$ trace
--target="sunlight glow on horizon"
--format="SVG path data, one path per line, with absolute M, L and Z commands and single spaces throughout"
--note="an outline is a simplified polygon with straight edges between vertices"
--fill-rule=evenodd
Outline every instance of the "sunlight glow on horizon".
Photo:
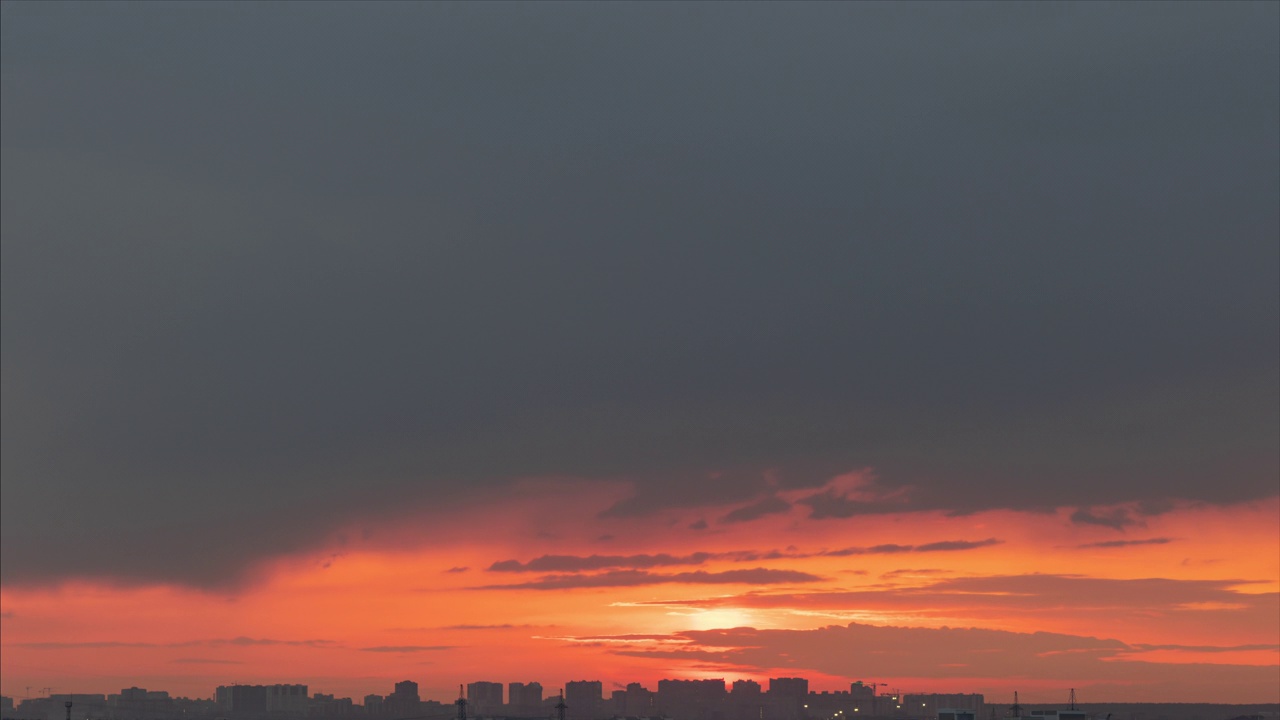
M 1268 642 L 1268 628 L 1256 624 L 1275 604 L 1274 560 L 1266 552 L 1240 553 L 1240 546 L 1263 548 L 1275 531 L 1277 502 L 1223 511 L 1188 508 L 1148 520 L 1147 535 L 1205 537 L 1194 548 L 1177 542 L 1108 548 L 1077 547 L 1113 533 L 1045 523 L 1044 516 L 1002 512 L 910 523 L 915 543 L 998 534 L 1003 543 L 959 552 L 823 556 L 839 539 L 825 531 L 817 545 L 806 544 L 784 519 L 762 528 L 734 528 L 699 541 L 711 553 L 793 547 L 781 560 L 718 560 L 650 569 L 655 575 L 764 566 L 809 572 L 825 580 L 771 587 L 667 583 L 557 590 L 481 588 L 497 583 L 535 581 L 547 573 L 499 573 L 484 569 L 494 562 L 569 550 L 561 539 L 526 542 L 523 556 L 509 552 L 518 542 L 506 536 L 456 537 L 448 550 L 430 544 L 414 550 L 400 539 L 388 552 L 373 546 L 280 561 L 259 584 L 225 592 L 158 585 L 128 587 L 83 581 L 47 588 L 4 587 L 4 679 L 17 683 L 55 664 L 107 691 L 115 691 L 98 669 L 100 655 L 109 651 L 119 675 L 199 697 L 230 678 L 309 681 L 324 692 L 339 689 L 317 679 L 339 677 L 352 662 L 388 681 L 401 675 L 436 674 L 447 656 L 451 675 L 562 678 L 589 674 L 652 684 L 662 677 L 760 676 L 769 670 L 732 661 L 733 646 L 701 648 L 724 656 L 714 671 L 698 669 L 700 661 L 662 656 L 663 647 L 692 652 L 700 645 L 683 633 L 744 629 L 815 632 L 852 622 L 871 627 L 934 629 L 966 627 L 1076 635 L 1084 622 L 1090 634 L 1153 645 L 1186 645 L 1189 649 L 1150 649 L 1117 654 L 1111 662 L 1276 664 L 1276 651 L 1266 649 L 1195 651 L 1193 645 L 1243 646 Z M 838 547 L 901 543 L 898 518 L 882 517 L 863 524 Z M 1123 598 L 1107 583 L 1164 576 L 1151 590 L 1187 587 L 1185 600 Z M 688 545 L 689 538 L 656 534 L 642 552 L 657 553 Z M 1057 600 L 1039 593 L 1068 591 L 1079 583 L 1102 592 Z M 340 686 L 357 697 L 387 685 L 367 682 Z M 924 685 L 956 687 L 946 672 Z M 788 670 L 816 678 L 829 677 L 820 668 Z M 1090 574 L 1062 571 L 1086 558 Z M 576 557 L 616 551 L 586 545 Z M 104 612 L 114 617 L 109 630 L 97 622 Z M 1214 590 L 1218 577 L 1242 581 Z M 985 687 L 1005 687 L 1006 682 L 988 676 Z M 628 646 L 641 652 L 630 657 L 616 654 Z M 270 669 L 289 666 L 288 679 Z M 490 507 L 491 517 L 502 518 L 504 509 Z M 584 577 L 609 573 L 608 568 L 587 572 Z M 1006 588 L 1002 576 L 1019 580 Z M 1124 592 L 1139 592 L 1147 580 Z

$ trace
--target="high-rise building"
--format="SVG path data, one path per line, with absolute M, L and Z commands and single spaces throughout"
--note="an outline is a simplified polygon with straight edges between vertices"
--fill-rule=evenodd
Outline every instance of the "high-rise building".
M 566 713 L 567 720 L 593 720 L 598 717 L 602 709 L 603 699 L 602 681 L 570 681 L 565 684 L 564 699 L 565 703 L 568 707 Z
M 856 701 L 864 703 L 873 703 L 875 695 L 875 686 L 865 684 L 861 681 L 856 681 L 851 683 L 850 690 L 851 697 Z
M 259 685 L 234 685 L 216 687 L 215 699 L 220 708 L 226 713 L 242 715 L 263 714 L 267 713 L 267 687 Z
M 543 700 L 543 687 L 537 681 L 528 683 L 513 682 L 508 685 L 508 703 L 516 713 L 540 714 Z
M 692 720 L 698 720 L 711 717 L 721 710 L 726 698 L 725 680 L 721 679 L 681 680 L 665 679 L 659 681 L 656 702 L 657 707 L 664 713 Z
M 466 687 L 466 691 L 470 712 L 475 715 L 492 715 L 500 712 L 503 704 L 503 687 L 501 683 L 495 682 L 479 681 L 470 683 Z
M 634 717 L 650 717 L 654 715 L 655 705 L 654 693 L 645 688 L 640 683 L 629 683 L 623 691 L 614 692 L 615 697 L 620 701 L 615 711 L 619 715 Z M 620 698 L 618 692 L 622 693 Z
M 268 714 L 278 717 L 306 717 L 309 705 L 308 686 L 300 684 L 277 684 L 273 685 L 244 685 L 218 686 L 215 691 L 215 702 L 225 713 L 240 715 L 263 715 Z M 142 705 L 152 708 L 165 708 L 172 702 L 167 693 L 151 692 L 138 688 L 129 688 L 121 691 L 116 704 L 123 708 L 138 707 Z
M 316 693 L 311 699 L 309 707 L 308 715 L 317 718 L 344 718 L 354 716 L 354 705 L 351 698 L 338 698 L 331 694 Z
M 416 682 L 406 680 L 395 684 L 394 692 L 385 699 L 383 704 L 384 714 L 394 718 L 400 718 L 413 717 L 419 715 L 421 702 L 418 692 L 418 686 Z
M 308 694 L 308 686 L 303 684 L 277 684 L 265 686 L 266 696 L 266 709 L 269 714 L 293 717 L 302 717 L 308 714 L 309 701 Z
M 762 691 L 761 685 L 753 680 L 745 679 L 733 681 L 730 693 L 735 696 L 748 696 L 752 697 L 760 695 Z
M 764 696 L 760 684 L 752 680 L 737 680 L 732 683 L 732 687 L 728 699 L 728 717 L 732 720 L 760 720 L 764 715 Z
M 801 698 L 802 699 L 808 695 L 809 691 L 808 684 L 808 680 L 804 678 L 769 678 L 769 691 L 770 695 Z
M 385 699 L 382 695 L 370 694 L 363 697 L 364 714 L 371 717 L 376 717 L 381 716 L 384 712 L 384 703 Z
M 135 718 L 167 717 L 174 715 L 174 701 L 166 691 L 149 691 L 143 688 L 131 687 L 122 689 L 120 693 L 107 696 L 107 704 L 115 708 L 118 714 Z
M 808 681 L 804 678 L 770 678 L 767 702 L 771 710 L 771 715 L 781 720 L 794 720 L 804 715 L 804 705 L 808 695 Z

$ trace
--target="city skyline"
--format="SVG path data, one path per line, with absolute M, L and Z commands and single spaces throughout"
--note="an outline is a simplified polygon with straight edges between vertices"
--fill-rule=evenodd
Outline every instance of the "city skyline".
M 1072 687 L 1090 701 L 1280 702 L 1280 3 L 1274 2 L 686 2 L 0 2 L 0 690 L 153 687 L 189 696 L 222 685 L 304 682 L 350 698 L 410 677 L 436 698 L 478 678 L 611 683 L 801 677 L 834 691 L 861 677 L 900 689 L 1053 699 Z

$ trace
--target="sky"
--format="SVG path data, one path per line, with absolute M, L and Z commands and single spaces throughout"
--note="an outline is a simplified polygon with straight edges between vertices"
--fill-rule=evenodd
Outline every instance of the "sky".
M 115 692 L 132 685 L 208 698 L 217 684 L 295 682 L 358 699 L 409 678 L 447 702 L 460 682 L 601 679 L 606 686 L 671 678 L 807 677 L 815 690 L 876 681 L 906 692 L 978 692 L 1030 702 L 1085 701 L 1280 702 L 1280 3 L 46 3 L 0 2 L 0 440 L 0 691 Z

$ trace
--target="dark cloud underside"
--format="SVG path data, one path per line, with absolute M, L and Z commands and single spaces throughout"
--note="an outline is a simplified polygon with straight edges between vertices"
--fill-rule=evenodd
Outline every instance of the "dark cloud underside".
M 397 4 L 359 5 L 3 3 L 0 132 L 4 582 L 80 574 L 224 584 L 262 556 L 307 549 L 339 522 L 492 492 L 514 477 L 548 475 L 631 480 L 636 494 L 609 511 L 622 520 L 666 507 L 723 506 L 709 517 L 743 521 L 784 510 L 778 489 L 817 488 L 835 472 L 872 467 L 886 489 L 911 486 L 910 508 L 1082 507 L 1180 497 L 1222 503 L 1275 495 L 1279 432 L 1280 208 L 1278 4 Z M 850 517 L 867 509 L 843 495 L 813 495 L 813 516 Z M 1083 510 L 1077 521 L 1124 527 L 1125 519 Z

